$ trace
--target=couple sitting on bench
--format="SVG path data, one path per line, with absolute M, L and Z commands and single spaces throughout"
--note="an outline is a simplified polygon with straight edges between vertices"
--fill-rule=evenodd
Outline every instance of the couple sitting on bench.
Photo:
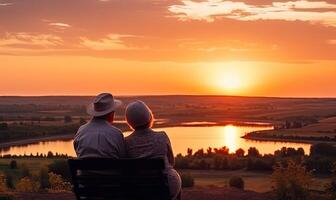
M 115 100 L 111 94 L 104 93 L 97 96 L 92 104 L 88 108 L 88 113 L 93 117 L 88 123 L 79 128 L 74 140 L 74 147 L 79 160 L 87 160 L 100 158 L 103 159 L 155 159 L 160 159 L 164 161 L 162 173 L 167 179 L 170 199 L 181 199 L 181 179 L 177 171 L 173 169 L 174 163 L 174 155 L 169 138 L 165 132 L 156 132 L 151 129 L 153 125 L 154 119 L 152 112 L 148 106 L 143 101 L 137 101 L 129 104 L 126 109 L 126 119 L 128 124 L 134 131 L 131 135 L 125 138 L 120 130 L 113 126 L 114 114 L 116 109 L 121 105 L 121 101 Z M 100 163 L 92 163 L 97 165 Z M 126 172 L 129 174 L 133 172 Z M 135 191 L 128 191 L 131 193 Z

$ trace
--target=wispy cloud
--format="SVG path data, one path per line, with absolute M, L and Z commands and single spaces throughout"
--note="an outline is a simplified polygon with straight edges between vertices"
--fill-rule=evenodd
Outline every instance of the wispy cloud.
M 62 29 L 70 28 L 71 26 L 71 25 L 64 23 L 59 22 L 55 22 L 53 23 L 49 23 L 48 25 L 56 27 Z
M 0 37 L 0 53 L 4 53 L 19 54 L 23 52 L 34 52 L 38 51 L 39 52 L 48 51 L 56 48 L 60 45 L 62 44 L 63 40 L 59 37 L 54 35 L 46 34 L 37 34 L 31 33 L 21 32 L 19 33 L 7 33 L 2 37 Z
M 136 47 L 132 47 L 134 46 L 127 45 L 123 39 L 126 38 L 136 37 L 137 36 L 130 35 L 110 34 L 103 38 L 96 40 L 91 40 L 85 37 L 81 37 L 81 45 L 90 49 L 95 50 L 122 50 L 139 49 Z
M 55 46 L 61 43 L 62 39 L 59 37 L 54 35 L 46 34 L 37 34 L 22 32 L 18 33 L 6 33 L 4 37 L 0 38 L 0 46 L 12 46 L 25 45 L 44 46 Z
M 244 2 L 238 2 L 219 0 L 211 0 L 201 1 L 183 0 L 181 5 L 173 5 L 169 6 L 168 10 L 181 20 L 187 20 L 191 19 L 196 20 L 205 20 L 212 23 L 215 20 L 223 17 L 243 21 L 266 20 L 280 20 L 293 21 L 297 20 L 310 22 L 313 23 L 320 23 L 329 26 L 336 26 L 336 4 L 329 3 L 322 1 L 316 1 L 314 2 L 305 0 L 282 2 L 273 2 L 272 4 L 259 6 L 248 4 Z
M 8 6 L 13 5 L 13 3 L 0 3 L 0 6 Z

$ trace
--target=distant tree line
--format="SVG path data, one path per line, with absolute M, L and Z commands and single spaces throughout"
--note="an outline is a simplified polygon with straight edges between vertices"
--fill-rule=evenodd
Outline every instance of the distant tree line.
M 14 124 L 0 123 L 0 141 L 3 142 L 29 138 L 29 139 L 34 138 L 49 136 L 62 135 L 71 134 L 75 134 L 79 126 L 79 124 L 70 124 L 62 126 L 52 125 L 48 126 L 44 126 L 36 124 L 35 125 L 29 124 Z
M 251 132 L 246 134 L 244 137 L 248 138 L 249 137 L 254 137 L 267 139 L 271 139 L 290 140 L 295 140 L 310 141 L 329 142 L 336 142 L 336 136 L 332 137 L 326 136 L 305 136 L 291 135 L 273 134 L 264 133 L 259 131 L 254 131 L 256 132 Z M 335 129 L 334 133 L 336 131 Z
M 229 149 L 227 147 L 217 148 L 200 149 L 194 152 L 191 148 L 187 150 L 187 155 L 184 156 L 180 154 L 176 156 L 176 168 L 181 169 L 214 170 L 241 170 L 241 169 L 257 171 L 273 171 L 275 164 L 280 162 L 284 162 L 290 159 L 298 162 L 302 162 L 305 167 L 309 170 L 311 170 L 315 173 L 320 173 L 327 174 L 331 173 L 331 169 L 334 162 L 336 162 L 336 147 L 330 144 L 324 143 L 312 145 L 309 155 L 305 155 L 304 149 L 300 148 L 296 149 L 283 147 L 282 149 L 276 151 L 272 154 L 261 155 L 255 147 L 250 147 L 246 153 L 243 149 L 239 149 L 234 153 L 229 153 Z

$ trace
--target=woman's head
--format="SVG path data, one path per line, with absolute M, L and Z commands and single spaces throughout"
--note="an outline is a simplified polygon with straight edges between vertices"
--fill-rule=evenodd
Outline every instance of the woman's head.
M 136 130 L 141 129 L 150 128 L 153 126 L 154 118 L 154 117 L 151 110 L 150 109 L 144 102 L 140 101 L 136 101 L 129 104 L 126 109 L 126 118 L 127 122 L 132 129 Z

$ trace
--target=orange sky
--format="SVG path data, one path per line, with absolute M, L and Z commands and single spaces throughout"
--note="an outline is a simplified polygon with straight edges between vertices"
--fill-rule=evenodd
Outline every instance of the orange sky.
M 105 91 L 112 92 L 117 95 L 174 94 L 208 94 L 231 95 L 268 96 L 322 97 L 336 97 L 336 18 L 336 2 L 332 0 L 319 1 L 303 0 L 236 0 L 230 1 L 220 0 L 73 0 L 0 0 L 0 95 L 90 95 Z

